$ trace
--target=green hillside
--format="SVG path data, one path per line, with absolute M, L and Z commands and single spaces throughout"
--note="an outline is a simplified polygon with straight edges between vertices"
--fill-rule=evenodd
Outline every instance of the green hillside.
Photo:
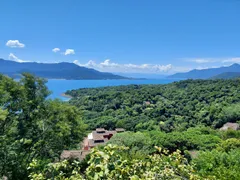
M 187 80 L 164 85 L 134 85 L 113 87 L 97 88 L 83 89 L 68 91 L 67 94 L 73 97 L 70 101 L 71 105 L 76 105 L 82 112 L 84 121 L 88 124 L 90 129 L 93 129 L 97 127 L 111 128 L 120 127 L 133 131 L 144 130 L 162 130 L 167 132 L 171 131 L 184 129 L 201 124 L 217 128 L 221 127 L 226 121 L 236 121 L 240 119 L 238 108 L 240 108 L 240 82 L 239 78 L 234 80 Z M 238 117 L 235 117 L 234 113 L 238 113 Z

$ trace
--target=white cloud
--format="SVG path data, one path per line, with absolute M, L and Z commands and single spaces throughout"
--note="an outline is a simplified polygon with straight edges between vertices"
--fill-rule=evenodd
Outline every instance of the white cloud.
M 135 64 L 120 64 L 112 62 L 111 61 L 110 59 L 107 59 L 102 62 L 98 64 L 95 62 L 91 60 L 85 64 L 81 64 L 78 60 L 73 61 L 73 63 L 78 64 L 76 65 L 87 67 L 96 69 L 100 71 L 107 72 L 121 72 L 138 73 L 165 73 L 171 70 L 172 69 L 172 65 L 171 64 L 165 65 L 144 64 L 139 64 L 141 65 Z
M 91 60 L 87 62 L 89 63 L 85 64 L 89 67 L 94 67 L 98 65 L 92 60 Z
M 196 59 L 192 62 L 201 63 L 199 64 L 212 62 L 211 60 L 207 59 Z
M 75 54 L 75 53 L 74 49 L 66 49 L 66 52 L 65 50 L 64 55 L 68 55 Z
M 214 62 L 223 63 L 240 63 L 240 57 L 224 57 L 226 58 L 222 57 L 224 58 L 186 58 L 183 60 L 190 62 L 194 62 L 199 64 L 210 63 L 216 63 Z
M 19 40 L 8 40 L 6 44 L 6 46 L 13 48 L 24 48 L 25 46 L 25 44 L 19 42 Z
M 91 68 L 94 68 L 98 66 L 93 60 L 89 60 L 86 64 L 81 64 L 78 60 L 74 60 L 73 63 L 77 65 Z
M 230 58 L 222 60 L 222 63 L 240 63 L 240 57 L 233 57 L 235 58 Z
M 114 63 L 110 62 L 110 59 L 107 59 L 99 64 L 101 65 L 99 66 L 104 67 L 118 67 L 121 65 Z
M 79 61 L 78 60 L 74 60 L 73 63 L 78 65 L 79 63 Z
M 199 63 L 197 64 L 210 63 L 216 62 L 216 59 L 210 58 L 186 58 L 185 61 Z
M 55 52 L 55 53 L 60 51 L 60 49 L 59 48 L 55 48 L 51 50 L 54 52 Z
M 27 62 L 29 61 L 22 60 L 20 59 L 12 53 L 10 53 L 9 56 L 9 60 L 10 60 L 22 63 L 23 62 Z

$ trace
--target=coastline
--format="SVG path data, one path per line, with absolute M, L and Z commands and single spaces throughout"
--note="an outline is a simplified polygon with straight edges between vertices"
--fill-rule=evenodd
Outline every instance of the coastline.
M 49 78 L 49 80 L 46 84 L 48 88 L 52 93 L 49 97 L 51 99 L 58 98 L 64 101 L 67 101 L 74 98 L 74 96 L 71 97 L 67 92 L 67 91 L 79 89 L 84 88 L 96 88 L 100 87 L 119 86 L 124 86 L 136 84 L 136 85 L 147 84 L 167 84 L 173 82 L 177 80 L 167 79 L 158 79 L 130 80 L 77 80 L 73 81 L 63 80 L 50 80 Z
M 62 93 L 61 96 L 67 98 L 71 99 L 73 97 L 64 93 Z

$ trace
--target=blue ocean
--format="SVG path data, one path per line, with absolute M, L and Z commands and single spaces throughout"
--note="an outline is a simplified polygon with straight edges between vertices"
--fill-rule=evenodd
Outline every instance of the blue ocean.
M 136 85 L 145 84 L 166 84 L 180 80 L 172 79 L 153 79 L 133 80 L 57 80 L 49 79 L 47 85 L 49 89 L 52 93 L 49 98 L 54 99 L 54 98 L 58 98 L 62 100 L 68 100 L 68 98 L 62 96 L 62 94 L 66 92 L 68 90 L 78 89 L 81 88 L 93 88 L 97 87 L 116 86 L 123 85 L 138 84 Z

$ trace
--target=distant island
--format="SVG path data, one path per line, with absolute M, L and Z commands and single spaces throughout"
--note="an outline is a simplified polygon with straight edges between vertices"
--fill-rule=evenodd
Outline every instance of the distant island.
M 14 78 L 18 78 L 21 77 L 21 73 L 26 72 L 30 73 L 43 78 L 52 79 L 57 79 L 78 80 L 94 80 L 115 79 L 132 79 L 123 76 L 112 74 L 113 73 L 100 72 L 96 70 L 84 67 L 79 66 L 73 63 L 64 62 L 58 63 L 44 63 L 28 62 L 20 63 L 18 62 L 1 59 L 0 60 L 0 73 Z
M 234 78 L 240 75 L 240 65 L 236 63 L 232 65 L 227 67 L 212 68 L 199 70 L 195 69 L 185 73 L 177 73 L 173 75 L 167 77 L 170 78 L 178 78 L 195 79 L 205 79 L 214 78 L 225 79 Z

